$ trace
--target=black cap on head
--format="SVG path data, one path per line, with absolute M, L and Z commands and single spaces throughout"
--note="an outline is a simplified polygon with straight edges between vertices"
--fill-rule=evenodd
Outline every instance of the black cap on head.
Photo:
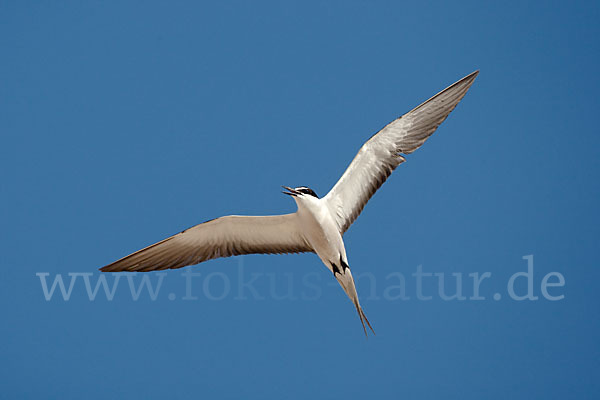
M 317 194 L 311 189 L 307 187 L 299 187 L 295 188 L 295 190 L 301 193 L 310 195 L 316 198 L 319 198 Z

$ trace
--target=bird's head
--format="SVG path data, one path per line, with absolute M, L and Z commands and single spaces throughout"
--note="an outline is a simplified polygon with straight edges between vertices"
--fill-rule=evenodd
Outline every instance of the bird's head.
M 303 186 L 294 188 L 291 188 L 286 186 L 282 186 L 286 191 L 281 192 L 288 195 L 289 195 L 293 197 L 302 198 L 310 198 L 311 196 L 317 199 L 319 198 L 315 192 L 311 189 L 307 187 Z

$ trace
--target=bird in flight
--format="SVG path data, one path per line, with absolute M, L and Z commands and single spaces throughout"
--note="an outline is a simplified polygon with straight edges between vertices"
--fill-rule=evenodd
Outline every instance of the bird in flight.
M 366 336 L 367 332 L 365 324 L 374 332 L 360 304 L 344 246 L 343 235 L 357 218 L 369 199 L 399 165 L 405 161 L 404 155 L 410 154 L 420 147 L 446 118 L 464 96 L 480 71 L 476 70 L 386 126 L 370 138 L 360 149 L 340 179 L 325 197 L 319 198 L 313 190 L 304 186 L 293 188 L 284 186 L 284 193 L 294 198 L 298 210 L 292 214 L 261 216 L 245 216 L 231 215 L 218 218 L 197 225 L 131 254 L 100 269 L 104 272 L 135 271 L 144 272 L 180 268 L 217 258 L 248 254 L 316 253 L 323 263 L 332 273 L 356 308 Z

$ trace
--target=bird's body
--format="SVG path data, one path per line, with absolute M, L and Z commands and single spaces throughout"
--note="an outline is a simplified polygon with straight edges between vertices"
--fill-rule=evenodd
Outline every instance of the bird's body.
M 298 222 L 306 239 L 314 251 L 328 268 L 333 272 L 332 262 L 339 264 L 340 257 L 347 264 L 346 253 L 342 236 L 339 231 L 332 215 L 322 199 L 315 198 L 311 196 L 297 196 L 295 198 L 298 208 Z
M 295 198 L 298 208 L 297 214 L 298 218 L 297 222 L 303 235 L 313 250 L 338 281 L 356 308 L 366 333 L 365 322 L 372 328 L 359 303 L 358 296 L 349 266 L 343 239 L 336 222 L 335 217 L 327 203 L 327 200 L 310 195 L 293 195 L 299 189 L 309 189 L 304 187 L 293 189 L 285 187 Z
M 221 257 L 258 253 L 287 253 L 314 252 L 332 273 L 355 306 L 366 334 L 365 323 L 372 329 L 361 307 L 347 258 L 343 235 L 358 216 L 370 198 L 398 165 L 405 161 L 403 154 L 409 154 L 421 146 L 443 121 L 465 95 L 479 71 L 475 71 L 389 124 L 368 140 L 361 148 L 341 178 L 325 197 L 319 198 L 313 190 L 307 187 L 285 188 L 288 194 L 295 199 L 298 209 L 295 213 L 271 216 L 226 216 L 200 224 L 136 252 L 102 268 L 101 271 L 150 271 L 182 267 Z

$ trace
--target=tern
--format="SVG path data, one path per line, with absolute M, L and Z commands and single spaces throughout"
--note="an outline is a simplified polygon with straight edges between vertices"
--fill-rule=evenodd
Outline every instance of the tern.
M 249 216 L 229 215 L 204 222 L 131 254 L 100 269 L 104 272 L 133 271 L 143 272 L 179 268 L 222 257 L 251 254 L 315 253 L 332 273 L 356 308 L 365 334 L 367 335 L 365 324 L 374 332 L 360 304 L 348 260 L 343 238 L 344 234 L 359 215 L 368 201 L 396 168 L 405 161 L 404 155 L 412 153 L 427 140 L 466 94 L 479 72 L 474 71 L 407 113 L 388 124 L 364 143 L 342 176 L 326 196 L 319 198 L 311 188 L 304 186 L 292 188 L 283 185 L 284 193 L 295 199 L 297 211 L 289 215 Z

